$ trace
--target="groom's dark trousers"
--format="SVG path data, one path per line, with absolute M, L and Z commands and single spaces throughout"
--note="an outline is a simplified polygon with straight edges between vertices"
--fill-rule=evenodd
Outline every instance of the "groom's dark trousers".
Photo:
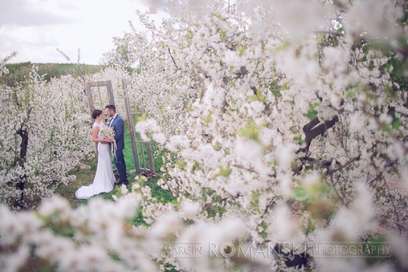
M 127 185 L 128 183 L 126 171 L 126 166 L 123 153 L 124 145 L 124 120 L 118 115 L 115 116 L 110 125 L 114 130 L 115 134 L 115 140 L 117 148 L 116 150 L 115 157 L 115 162 L 119 175 L 120 184 L 124 184 Z

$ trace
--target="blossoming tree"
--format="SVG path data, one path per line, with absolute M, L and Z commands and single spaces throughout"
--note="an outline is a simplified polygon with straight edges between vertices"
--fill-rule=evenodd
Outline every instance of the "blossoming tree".
M 0 156 L 1 160 L 0 175 L 1 179 L 0 194 L 1 202 L 6 202 L 13 207 L 22 208 L 30 208 L 43 197 L 49 196 L 59 184 L 68 184 L 74 177 L 68 174 L 81 161 L 93 151 L 88 139 L 89 119 L 82 97 L 82 83 L 70 76 L 52 80 L 48 84 L 33 70 L 30 79 L 13 87 L 1 85 L 1 113 L 4 117 L 2 123 Z

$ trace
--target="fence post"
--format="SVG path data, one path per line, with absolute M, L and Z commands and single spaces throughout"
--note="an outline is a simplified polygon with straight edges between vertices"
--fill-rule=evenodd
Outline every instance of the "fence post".
M 111 81 L 107 81 L 106 84 L 107 90 L 109 97 L 109 101 L 111 102 L 108 102 L 112 105 L 115 105 L 114 97 L 113 92 L 112 82 Z
M 92 113 L 95 109 L 92 95 L 91 90 L 91 84 L 89 83 L 87 83 L 85 87 L 85 93 L 87 97 L 89 106 L 90 108 L 90 112 Z
M 95 109 L 93 98 L 91 90 L 91 85 L 90 83 L 86 83 L 85 88 L 85 93 L 87 97 L 91 115 Z M 96 157 L 98 156 L 98 145 L 99 144 L 95 143 L 95 147 Z M 91 119 L 91 127 L 93 120 L 91 116 Z
M 151 142 L 147 142 L 146 144 L 148 156 L 149 164 L 149 169 L 153 171 L 154 173 L 155 171 L 155 169 L 153 157 L 151 145 Z
M 132 154 L 135 165 L 136 173 L 140 173 L 140 165 L 137 150 L 136 139 L 136 135 L 133 122 L 133 117 L 131 114 L 128 96 L 127 90 L 127 86 L 126 82 L 123 78 L 122 80 L 122 84 L 124 92 L 124 99 L 128 124 L 131 140 Z

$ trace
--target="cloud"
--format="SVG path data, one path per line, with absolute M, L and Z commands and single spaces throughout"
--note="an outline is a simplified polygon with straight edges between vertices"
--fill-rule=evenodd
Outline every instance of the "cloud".
M 40 0 L 2 0 L 0 3 L 0 26 L 32 26 L 36 25 L 39 26 L 43 25 L 62 24 L 71 22 L 71 20 L 66 16 L 62 14 L 63 10 L 61 9 L 55 9 L 51 11 L 52 6 L 51 2 L 43 0 L 39 1 Z M 59 6 L 62 7 L 68 4 L 64 4 Z
M 21 62 L 25 61 L 38 62 L 67 62 L 56 50 L 57 47 L 68 54 L 75 61 L 78 47 L 81 51 L 81 62 L 85 63 L 96 64 L 100 62 L 102 55 L 113 47 L 112 38 L 116 36 L 120 36 L 126 31 L 130 31 L 128 20 L 136 20 L 136 9 L 142 10 L 146 8 L 141 1 L 131 0 L 57 0 L 0 0 L 0 57 L 8 55 L 16 50 L 18 54 L 11 62 Z M 6 21 L 2 14 L 9 14 Z

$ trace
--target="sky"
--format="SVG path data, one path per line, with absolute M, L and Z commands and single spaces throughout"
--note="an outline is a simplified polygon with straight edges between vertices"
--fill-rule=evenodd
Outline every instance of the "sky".
M 9 62 L 20 62 L 27 61 L 43 63 L 50 62 L 67 62 L 61 54 L 57 52 L 57 47 L 69 56 L 73 62 L 77 62 L 78 48 L 81 53 L 81 63 L 94 64 L 100 64 L 104 53 L 113 48 L 112 38 L 130 30 L 129 20 L 136 22 L 136 10 L 146 10 L 142 0 L 0 0 L 0 60 L 16 51 L 18 55 Z

